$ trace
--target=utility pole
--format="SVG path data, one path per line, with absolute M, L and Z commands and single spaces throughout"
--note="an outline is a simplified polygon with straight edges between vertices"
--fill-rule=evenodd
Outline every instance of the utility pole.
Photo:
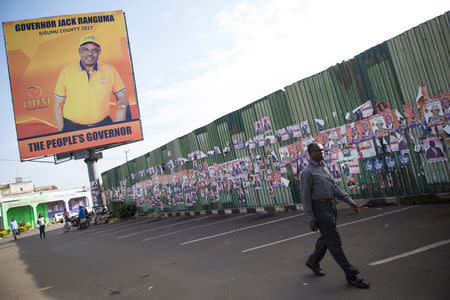
M 128 155 L 129 149 L 125 149 L 127 150 L 124 150 L 126 158 L 126 162 L 128 162 Z

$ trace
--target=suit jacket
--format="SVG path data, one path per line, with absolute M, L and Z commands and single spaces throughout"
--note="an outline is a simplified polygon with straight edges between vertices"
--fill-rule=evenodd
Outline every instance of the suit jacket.
M 429 148 L 426 153 L 428 159 L 429 158 L 439 158 L 444 156 L 444 155 L 441 149 L 437 147 L 434 148 L 435 151 L 433 151 L 433 148 Z

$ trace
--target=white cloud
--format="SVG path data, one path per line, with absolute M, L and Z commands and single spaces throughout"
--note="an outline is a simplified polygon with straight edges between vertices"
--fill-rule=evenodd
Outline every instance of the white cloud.
M 422 1 L 379 1 L 370 5 L 360 1 L 284 1 L 276 0 L 257 4 L 242 2 L 230 10 L 223 10 L 216 14 L 216 32 L 207 34 L 233 41 L 230 48 L 220 49 L 212 48 L 206 56 L 179 66 L 180 70 L 192 75 L 191 78 L 177 82 L 166 88 L 146 90 L 141 96 L 141 103 L 144 98 L 146 108 L 141 110 L 146 141 L 133 145 L 136 156 L 150 151 L 196 129 L 226 114 L 244 106 L 290 84 L 319 72 L 337 63 L 348 59 L 429 19 L 445 12 L 445 1 L 428 3 L 426 7 Z

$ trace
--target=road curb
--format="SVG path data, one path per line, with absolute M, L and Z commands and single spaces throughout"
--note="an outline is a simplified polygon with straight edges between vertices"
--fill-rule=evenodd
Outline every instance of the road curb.
M 292 212 L 296 211 L 303 212 L 304 208 L 302 204 L 289 204 L 285 205 L 262 206 L 241 208 L 225 209 L 202 210 L 198 211 L 180 211 L 168 213 L 165 213 L 166 216 L 186 216 L 223 215 L 246 214 L 259 213 L 266 214 L 274 214 L 288 212 Z M 352 199 L 357 205 L 359 207 L 373 207 L 386 206 L 393 205 L 398 203 L 398 199 L 395 197 L 385 197 L 381 198 L 361 199 Z M 342 201 L 338 201 L 336 205 L 338 210 L 344 209 L 348 209 L 349 205 Z M 443 193 L 442 197 L 448 197 L 448 194 Z

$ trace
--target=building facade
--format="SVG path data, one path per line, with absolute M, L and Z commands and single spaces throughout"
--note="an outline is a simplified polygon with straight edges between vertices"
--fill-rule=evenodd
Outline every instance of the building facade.
M 32 181 L 27 181 L 23 182 L 20 178 L 16 178 L 16 182 L 2 185 L 0 185 L 0 206 L 1 228 L 9 228 L 9 223 L 12 217 L 18 222 L 22 220 L 33 226 L 36 224 L 39 214 L 42 213 L 46 219 L 50 220 L 54 214 L 62 212 L 66 209 L 73 212 L 78 212 L 80 203 L 89 209 L 92 205 L 92 200 L 90 191 L 84 188 L 57 189 L 53 186 L 41 187 L 34 188 Z

